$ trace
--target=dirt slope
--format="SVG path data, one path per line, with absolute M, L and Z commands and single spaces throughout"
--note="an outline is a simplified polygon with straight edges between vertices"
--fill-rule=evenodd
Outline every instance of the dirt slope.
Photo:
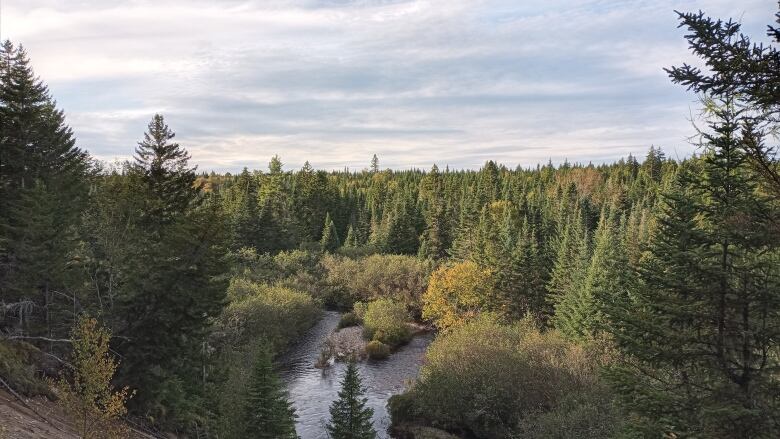
M 0 390 L 0 439 L 79 439 L 73 428 L 54 404 L 43 397 L 25 398 L 25 402 L 29 408 L 15 397 L 4 390 Z M 154 437 L 135 431 L 132 437 L 138 439 L 152 439 Z

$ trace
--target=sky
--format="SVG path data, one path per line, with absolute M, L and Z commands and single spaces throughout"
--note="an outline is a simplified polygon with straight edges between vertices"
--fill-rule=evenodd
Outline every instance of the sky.
M 704 10 L 710 16 L 740 20 L 745 32 L 762 41 L 778 7 L 775 0 L 595 0 L 591 1 L 533 0 L 270 0 L 260 1 L 140 0 L 0 0 L 0 37 L 25 46 L 36 72 L 47 84 L 82 147 L 103 161 L 129 159 L 154 113 L 161 113 L 201 171 L 231 172 L 265 168 L 271 156 L 278 153 L 288 170 L 298 168 L 307 160 L 317 169 L 364 169 L 376 153 L 381 167 L 399 169 L 439 167 L 478 168 L 490 158 L 511 167 L 553 162 L 609 162 L 631 154 L 643 156 L 652 144 L 663 149 L 668 156 L 682 158 L 696 150 L 688 141 L 699 106 L 695 95 L 670 82 L 662 68 L 697 61 L 689 52 L 674 11 Z

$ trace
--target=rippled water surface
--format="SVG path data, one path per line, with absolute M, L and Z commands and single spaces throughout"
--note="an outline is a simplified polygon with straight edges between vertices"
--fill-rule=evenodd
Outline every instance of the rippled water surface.
M 345 369 L 345 364 L 339 363 L 323 370 L 314 367 L 322 346 L 327 337 L 337 326 L 339 319 L 339 312 L 324 312 L 323 317 L 294 347 L 281 358 L 282 376 L 287 386 L 298 416 L 296 429 L 299 436 L 303 439 L 326 439 L 325 426 L 329 419 L 329 405 L 336 398 Z M 389 417 L 386 406 L 389 397 L 402 392 L 411 380 L 417 377 L 425 351 L 432 340 L 432 334 L 425 334 L 415 338 L 407 345 L 392 355 L 389 359 L 377 362 L 359 362 L 359 371 L 365 388 L 369 406 L 374 410 L 374 426 L 380 438 L 388 438 L 387 430 L 390 424 Z

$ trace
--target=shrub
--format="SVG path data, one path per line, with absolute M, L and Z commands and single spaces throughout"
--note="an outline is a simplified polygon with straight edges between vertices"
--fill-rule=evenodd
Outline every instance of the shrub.
M 409 341 L 411 337 L 411 333 L 406 323 L 409 317 L 405 307 L 401 304 L 388 299 L 379 299 L 368 304 L 363 319 L 365 336 L 370 339 L 379 341 L 394 347 L 401 345 Z
M 377 340 L 372 340 L 367 344 L 365 349 L 367 354 L 370 359 L 378 360 L 385 359 L 390 356 L 391 350 L 389 346 Z
M 274 350 L 280 350 L 291 340 L 297 337 L 314 323 L 319 315 L 319 307 L 309 294 L 280 286 L 271 286 L 244 281 L 235 281 L 231 283 L 229 297 L 237 298 L 227 306 L 220 317 L 218 326 L 222 334 L 234 345 L 250 342 L 262 336 L 272 343 Z
M 72 420 L 81 438 L 89 439 L 96 438 L 126 438 L 129 432 L 125 425 L 121 423 L 121 419 L 127 412 L 125 405 L 132 394 L 127 387 L 116 391 L 110 383 L 118 366 L 117 362 L 109 352 L 110 332 L 104 328 L 93 318 L 81 316 L 77 321 L 71 333 L 73 345 L 71 382 L 63 378 L 53 383 L 59 404 Z
M 493 293 L 491 273 L 472 262 L 468 261 L 441 267 L 432 274 L 428 287 L 422 298 L 423 305 L 422 312 L 422 318 L 431 319 L 440 329 L 447 330 L 468 320 L 483 311 L 489 309 L 490 298 Z
M 354 303 L 353 307 L 353 311 L 356 316 L 360 319 L 362 320 L 364 318 L 366 310 L 367 310 L 367 304 L 363 302 L 359 301 L 358 301 Z
M 361 319 L 353 312 L 349 312 L 342 315 L 338 324 L 338 329 L 340 329 L 348 327 L 357 326 L 361 324 Z
M 356 259 L 330 255 L 323 257 L 322 264 L 326 271 L 327 280 L 328 284 L 352 298 L 353 301 L 368 301 L 380 298 L 389 298 L 401 303 L 410 311 L 419 314 L 421 307 L 420 298 L 427 285 L 427 280 L 430 270 L 429 262 L 423 261 L 411 256 L 395 255 L 381 255 L 378 254 Z
M 604 437 L 614 430 L 619 418 L 612 404 L 612 396 L 600 380 L 598 374 L 599 363 L 596 355 L 580 346 L 564 341 L 556 331 L 540 332 L 529 320 L 512 325 L 501 325 L 491 315 L 483 314 L 437 338 L 429 348 L 419 380 L 404 398 L 395 401 L 391 408 L 394 423 L 411 422 L 424 423 L 451 431 L 467 432 L 478 438 L 535 437 Z M 588 409 L 573 413 L 571 401 L 588 401 Z M 594 430 L 576 425 L 581 422 L 601 423 Z M 536 426 L 534 431 L 556 433 L 551 436 L 529 432 L 525 424 Z M 568 431 L 572 435 L 560 436 L 555 431 Z M 587 418 L 598 413 L 601 421 Z

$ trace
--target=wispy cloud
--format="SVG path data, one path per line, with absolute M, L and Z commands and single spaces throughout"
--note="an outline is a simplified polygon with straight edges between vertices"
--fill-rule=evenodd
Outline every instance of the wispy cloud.
M 694 97 L 670 83 L 660 68 L 691 60 L 672 10 L 701 10 L 715 16 L 740 18 L 749 32 L 761 37 L 777 5 L 764 0 L 546 1 L 483 0 L 417 1 L 200 1 L 170 0 L 113 1 L 5 0 L 0 18 L 2 37 L 26 45 L 37 73 L 48 83 L 83 146 L 104 160 L 129 156 L 154 112 L 162 112 L 202 169 L 223 171 L 265 166 L 271 155 L 279 153 L 290 168 L 309 160 L 320 168 L 365 168 L 372 154 L 378 154 L 383 166 L 402 168 L 449 164 L 453 167 L 477 167 L 489 157 L 510 165 L 528 166 L 547 161 L 604 161 L 631 154 L 642 154 L 652 143 L 680 156 L 693 151 L 684 139 L 692 131 L 687 119 Z

